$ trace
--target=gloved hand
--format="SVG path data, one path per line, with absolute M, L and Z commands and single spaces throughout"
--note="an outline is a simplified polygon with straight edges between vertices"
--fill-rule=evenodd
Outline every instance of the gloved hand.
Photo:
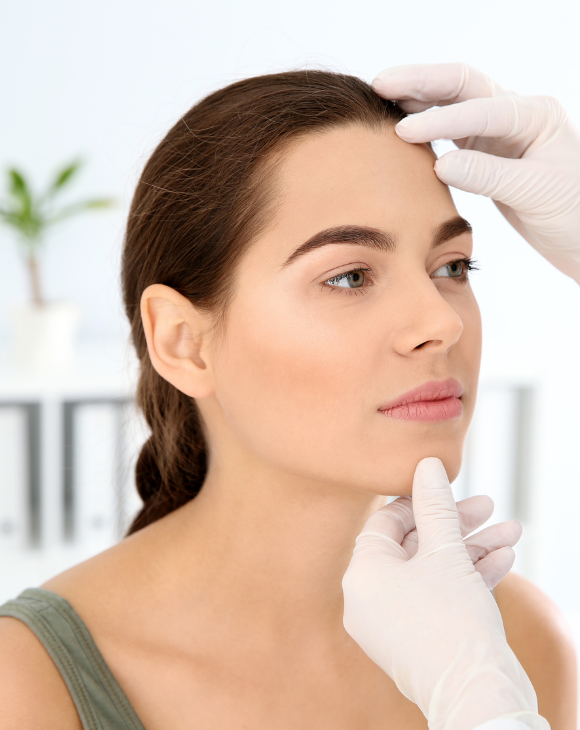
M 452 139 L 460 149 L 446 153 L 435 163 L 435 172 L 441 181 L 456 188 L 490 197 L 507 220 L 537 251 L 561 271 L 580 283 L 580 134 L 557 99 L 547 96 L 520 96 L 504 89 L 480 71 L 465 63 L 409 65 L 389 68 L 381 72 L 373 82 L 374 91 L 385 98 L 397 100 L 404 110 L 413 114 L 397 124 L 396 131 L 401 138 L 414 144 L 440 139 Z
M 445 470 L 438 458 L 426 458 L 419 463 L 414 478 L 412 503 L 419 547 L 411 558 L 403 545 L 405 536 L 414 528 L 405 508 L 393 515 L 394 501 L 372 514 L 357 539 L 352 558 L 343 580 L 345 629 L 371 659 L 391 677 L 401 692 L 418 706 L 427 718 L 430 730 L 467 730 L 500 716 L 520 720 L 535 730 L 549 730 L 548 722 L 539 716 L 535 692 L 526 674 L 507 643 L 500 612 L 480 573 L 475 568 L 462 538 L 457 510 Z M 497 551 L 512 551 L 509 546 Z M 479 562 L 490 560 L 492 553 Z
M 469 535 L 490 518 L 494 508 L 493 500 L 488 495 L 479 495 L 467 498 L 456 503 L 461 534 L 476 571 L 480 573 L 488 589 L 493 589 L 502 580 L 512 567 L 515 559 L 515 553 L 511 549 L 520 539 L 522 532 L 521 524 L 515 520 L 492 525 L 473 535 Z M 391 502 L 385 513 L 400 525 L 405 527 L 406 533 L 402 539 L 401 545 L 410 559 L 418 550 L 418 537 L 413 514 L 412 499 L 406 496 Z

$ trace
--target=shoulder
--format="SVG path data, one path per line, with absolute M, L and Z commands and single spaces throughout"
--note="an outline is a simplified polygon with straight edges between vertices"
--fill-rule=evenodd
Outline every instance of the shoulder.
M 69 692 L 57 668 L 37 637 L 24 623 L 17 619 L 9 617 L 0 617 L 0 705 L 2 709 L 0 721 L 0 730 L 11 730 L 16 727 L 20 730 L 82 730 L 81 722 Z
M 551 599 L 535 585 L 520 575 L 510 572 L 495 589 L 496 600 L 502 616 L 508 642 L 528 675 L 536 691 L 540 712 L 550 723 L 552 730 L 576 730 L 577 696 L 577 670 L 575 649 L 571 633 L 560 611 Z

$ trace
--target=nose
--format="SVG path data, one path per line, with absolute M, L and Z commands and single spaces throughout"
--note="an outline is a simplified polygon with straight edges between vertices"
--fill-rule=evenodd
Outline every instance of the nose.
M 395 332 L 394 347 L 398 353 L 407 357 L 418 355 L 423 352 L 446 354 L 458 341 L 463 331 L 463 321 L 448 301 L 444 298 L 431 279 L 427 279 L 408 287 L 402 295 L 404 301 L 400 301 L 401 323 Z

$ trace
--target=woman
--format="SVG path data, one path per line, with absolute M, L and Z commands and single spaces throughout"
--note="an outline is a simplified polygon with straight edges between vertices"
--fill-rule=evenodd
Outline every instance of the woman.
M 98 691 L 116 696 L 117 727 L 178 728 L 426 728 L 425 717 L 344 631 L 341 582 L 363 523 L 384 503 L 384 495 L 410 495 L 415 466 L 424 456 L 440 457 L 452 480 L 459 471 L 463 441 L 473 412 L 480 359 L 481 320 L 468 280 L 472 242 L 469 223 L 458 215 L 448 190 L 433 173 L 434 154 L 428 145 L 409 145 L 396 136 L 393 125 L 405 115 L 395 103 L 383 101 L 358 79 L 313 70 L 248 79 L 213 94 L 189 111 L 162 141 L 146 166 L 130 211 L 123 261 L 124 301 L 142 368 L 137 397 L 153 432 L 137 463 L 137 485 L 145 503 L 125 541 L 48 581 L 42 588 L 67 600 L 86 625 L 105 662 Z M 569 648 L 553 604 L 528 582 L 510 574 L 497 586 L 496 595 L 510 644 L 536 687 L 540 712 L 556 730 L 574 727 L 562 712 L 571 693 Z M 63 679 L 38 639 L 22 621 L 0 618 L 2 704 L 16 726 L 78 728 L 91 722 L 80 699 L 76 708 Z M 68 612 L 67 604 L 45 593 L 42 610 Z M 95 650 L 85 636 L 86 653 Z

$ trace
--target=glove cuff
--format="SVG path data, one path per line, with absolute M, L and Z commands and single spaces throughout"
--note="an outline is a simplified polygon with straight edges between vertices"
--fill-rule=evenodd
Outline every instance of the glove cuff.
M 538 714 L 533 712 L 517 712 L 501 716 L 476 727 L 472 730 L 550 730 L 550 726 L 547 720 Z

